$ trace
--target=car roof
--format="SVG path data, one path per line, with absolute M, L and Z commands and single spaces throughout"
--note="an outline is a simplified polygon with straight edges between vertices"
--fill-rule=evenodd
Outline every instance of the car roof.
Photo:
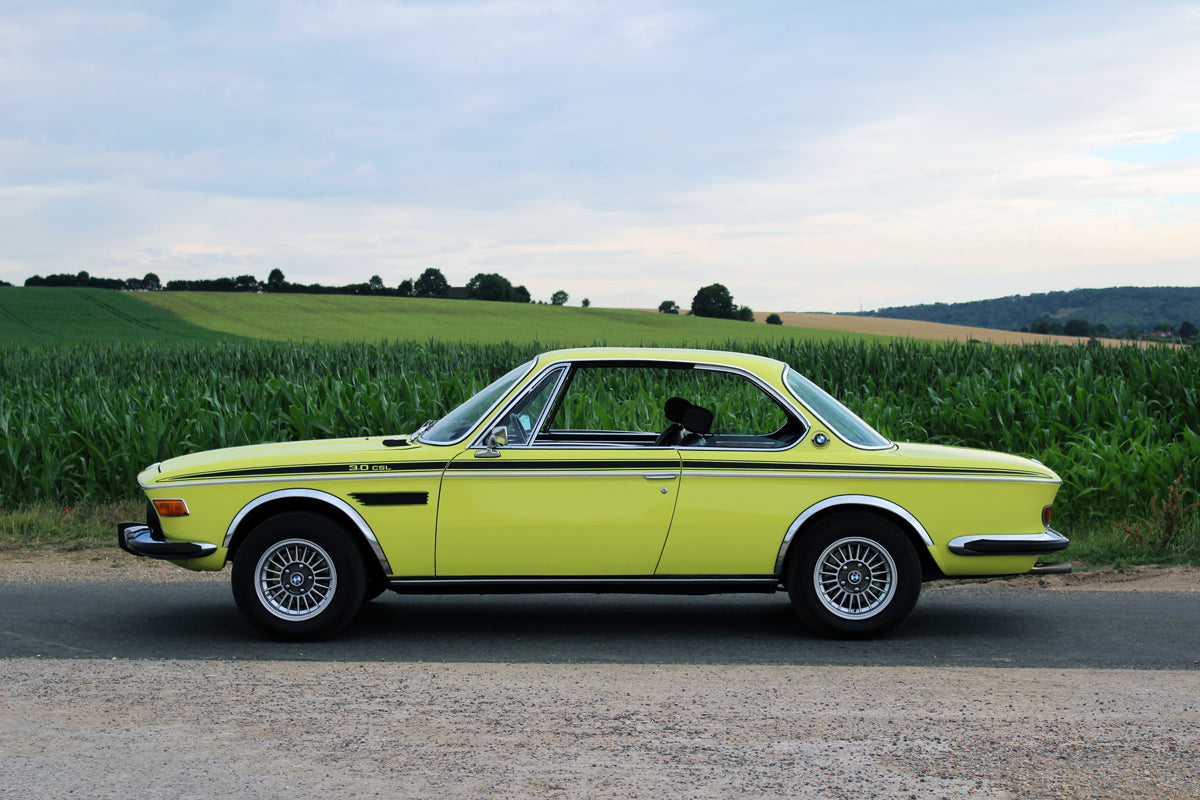
M 549 351 L 540 355 L 538 361 L 542 364 L 560 361 L 669 361 L 687 363 L 704 363 L 743 368 L 757 372 L 775 373 L 784 366 L 783 362 L 766 357 L 730 351 L 680 348 L 638 347 L 592 347 L 588 348 L 574 348 Z

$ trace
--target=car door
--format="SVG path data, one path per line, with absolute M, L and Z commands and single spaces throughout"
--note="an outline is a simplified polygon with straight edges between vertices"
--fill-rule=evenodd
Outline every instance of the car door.
M 689 435 L 679 442 L 682 464 L 680 494 L 670 533 L 658 569 L 658 576 L 725 575 L 771 575 L 783 539 L 791 522 L 809 502 L 828 487 L 804 478 L 805 473 L 794 469 L 795 446 L 804 434 L 808 425 L 769 388 L 736 371 L 698 368 L 687 400 L 712 412 L 711 429 L 702 435 Z
M 574 367 L 563 364 L 530 384 L 530 389 L 499 414 L 492 430 L 504 423 L 508 441 L 490 449 L 485 436 L 451 461 L 444 475 L 439 503 L 436 545 L 436 572 L 439 577 L 653 576 L 670 526 L 678 493 L 680 464 L 678 452 L 669 446 L 654 446 L 662 415 L 656 404 L 647 404 L 642 380 L 628 375 L 630 367 L 623 365 Z

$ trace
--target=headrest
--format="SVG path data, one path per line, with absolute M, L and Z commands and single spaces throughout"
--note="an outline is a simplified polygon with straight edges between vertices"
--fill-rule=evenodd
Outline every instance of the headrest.
M 689 401 L 679 397 L 671 397 L 664 403 L 664 410 L 666 418 L 673 423 L 681 423 L 684 414 L 686 410 L 692 407 Z
M 696 406 L 689 406 L 684 412 L 682 416 L 681 423 L 685 429 L 691 432 L 704 435 L 709 433 L 714 419 L 714 413 L 707 409 Z

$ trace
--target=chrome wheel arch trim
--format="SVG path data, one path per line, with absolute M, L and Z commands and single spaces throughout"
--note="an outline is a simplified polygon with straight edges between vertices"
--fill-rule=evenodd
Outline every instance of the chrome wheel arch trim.
M 835 508 L 844 507 L 868 507 L 880 509 L 893 514 L 905 522 L 927 547 L 933 547 L 934 543 L 931 537 L 921 523 L 908 511 L 894 502 L 879 497 L 863 495 L 839 495 L 818 502 L 806 509 L 789 527 L 781 544 L 775 567 L 775 574 L 782 577 L 788 551 L 794 537 L 806 523 L 819 513 Z
M 242 522 L 251 512 L 264 505 L 276 501 L 300 498 L 318 501 L 336 509 L 352 522 L 369 546 L 385 575 L 392 575 L 390 565 L 377 538 L 363 517 L 348 503 L 335 495 L 311 489 L 292 488 L 275 491 L 259 496 L 243 507 L 231 521 L 222 543 L 223 548 L 228 550 L 235 534 Z

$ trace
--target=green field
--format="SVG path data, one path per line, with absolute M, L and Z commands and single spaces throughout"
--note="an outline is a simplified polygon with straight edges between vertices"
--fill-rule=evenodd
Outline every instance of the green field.
M 209 342 L 236 340 L 237 336 L 187 321 L 174 314 L 138 300 L 136 295 L 97 289 L 0 287 L 0 342 L 30 344 L 88 342 Z
M 278 341 L 317 342 L 428 341 L 473 343 L 534 342 L 551 345 L 699 345 L 711 341 L 776 342 L 798 339 L 826 341 L 879 340 L 887 337 L 636 311 L 460 300 L 322 295 L 185 292 L 156 292 L 135 295 L 138 300 L 194 324 L 233 335 Z

